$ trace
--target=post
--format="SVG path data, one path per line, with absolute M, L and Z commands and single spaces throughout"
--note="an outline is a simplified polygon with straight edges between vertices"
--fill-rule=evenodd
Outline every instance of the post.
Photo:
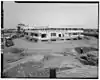
M 80 48 L 80 53 L 83 54 L 83 50 L 84 49 Z
M 51 68 L 50 71 L 50 78 L 56 78 L 56 69 L 55 68 Z

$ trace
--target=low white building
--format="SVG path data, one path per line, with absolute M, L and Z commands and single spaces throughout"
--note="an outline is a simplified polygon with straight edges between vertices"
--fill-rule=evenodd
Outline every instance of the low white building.
M 84 32 L 82 28 L 79 29 L 75 28 L 51 28 L 45 27 L 47 28 L 29 28 L 25 29 L 25 37 L 30 40 L 43 41 L 57 40 L 62 40 L 73 39 L 82 38 L 83 36 L 83 32 Z

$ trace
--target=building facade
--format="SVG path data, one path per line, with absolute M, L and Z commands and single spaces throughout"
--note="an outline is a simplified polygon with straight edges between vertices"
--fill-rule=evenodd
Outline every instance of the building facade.
M 32 41 L 32 40 L 39 41 L 52 41 L 63 40 L 76 39 L 83 38 L 84 37 L 83 32 L 85 31 L 81 28 L 42 28 L 36 29 L 38 28 L 34 29 L 36 28 L 32 29 L 33 28 L 29 29 L 25 29 L 25 38 Z

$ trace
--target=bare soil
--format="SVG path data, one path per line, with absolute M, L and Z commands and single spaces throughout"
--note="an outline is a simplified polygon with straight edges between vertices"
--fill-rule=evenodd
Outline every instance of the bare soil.
M 59 78 L 64 77 L 68 78 L 69 77 L 82 77 L 98 77 L 98 66 L 94 66 L 86 65 L 82 64 L 76 57 L 79 53 L 75 50 L 75 47 L 83 47 L 81 46 L 87 47 L 91 47 L 98 48 L 98 43 L 96 37 L 94 40 L 94 38 L 90 40 L 85 40 L 87 39 L 81 40 L 70 40 L 66 41 L 50 42 L 41 42 L 37 43 L 30 41 L 27 40 L 23 38 L 19 38 L 21 39 L 17 39 L 13 40 L 15 45 L 9 48 L 5 48 L 4 51 L 4 68 L 5 66 L 4 71 L 13 75 L 9 75 L 9 76 L 16 77 L 14 74 L 18 75 L 17 76 L 17 78 L 19 74 L 15 73 L 15 67 L 17 70 L 18 66 L 17 68 L 16 66 L 23 63 L 27 63 L 29 61 L 31 61 L 39 63 L 39 62 L 43 64 L 42 68 L 44 69 L 47 68 L 57 68 L 57 77 Z M 26 69 L 26 74 L 32 70 L 34 71 L 34 69 L 30 67 L 33 63 L 29 63 L 31 64 L 28 64 L 27 67 L 24 66 L 23 65 L 24 69 L 23 68 L 24 73 Z M 16 53 L 16 54 L 11 51 L 12 48 L 20 48 L 25 50 L 22 52 Z M 25 74 L 24 74 L 23 74 L 19 77 L 25 77 Z M 48 78 L 50 76 L 46 74 L 45 74 Z M 7 62 L 7 61 L 11 61 L 12 62 Z M 27 78 L 29 75 L 26 75 Z M 31 78 L 33 76 L 31 75 L 30 75 Z M 37 73 L 33 73 L 33 75 L 35 74 Z M 34 77 L 38 77 L 38 74 L 37 76 Z M 42 73 L 41 73 L 41 74 L 45 75 Z M 41 56 L 36 56 L 39 55 Z M 28 65 L 30 65 L 29 67 Z

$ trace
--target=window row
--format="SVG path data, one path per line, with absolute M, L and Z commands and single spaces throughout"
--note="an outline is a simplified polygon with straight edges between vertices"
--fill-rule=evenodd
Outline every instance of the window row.
M 64 33 L 70 35 L 82 35 L 84 33 Z M 38 37 L 40 35 L 37 33 L 30 33 L 30 36 L 34 36 Z M 44 38 L 48 35 L 46 34 L 41 34 L 41 37 Z M 59 37 L 64 37 L 64 35 L 65 34 L 61 34 L 62 33 L 58 34 Z M 56 36 L 58 35 L 55 33 L 51 33 L 51 36 Z M 28 35 L 27 31 L 26 33 L 25 31 L 25 35 Z
M 29 30 L 83 30 L 83 28 L 43 28 L 41 29 L 26 29 Z

